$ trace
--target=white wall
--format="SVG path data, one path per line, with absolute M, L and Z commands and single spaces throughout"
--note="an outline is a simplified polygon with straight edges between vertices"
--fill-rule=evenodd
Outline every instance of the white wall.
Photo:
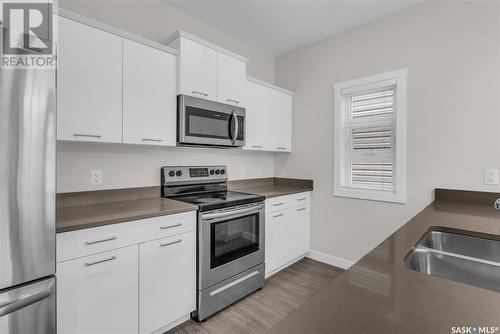
M 132 145 L 76 143 L 57 143 L 57 178 L 58 192 L 66 192 L 134 187 L 158 186 L 160 182 L 160 167 L 167 165 L 201 165 L 205 164 L 214 165 L 218 164 L 227 165 L 229 179 L 240 179 L 256 177 L 273 177 L 273 153 L 262 153 L 232 149 L 169 148 L 147 147 Z M 95 169 L 103 171 L 104 184 L 100 186 L 90 186 L 90 171 Z M 245 175 L 241 175 L 241 167 L 245 168 Z
M 267 177 L 273 175 L 273 153 L 256 153 L 231 150 L 205 149 L 155 148 L 125 145 L 71 143 L 57 143 L 57 192 L 66 192 L 159 185 L 159 169 L 161 165 L 212 164 L 228 164 L 229 179 L 237 179 L 255 177 Z M 98 1 L 60 0 L 59 5 L 63 8 L 160 43 L 177 30 L 184 30 L 250 59 L 247 65 L 249 75 L 272 83 L 274 74 L 274 57 L 261 51 L 186 14 L 159 0 L 108 1 Z M 90 181 L 90 172 L 94 169 L 103 170 L 104 182 L 102 186 L 91 186 Z M 245 175 L 241 174 L 242 166 L 245 170 Z
M 500 61 L 499 2 L 441 2 L 424 3 L 349 31 L 278 56 L 275 61 L 275 84 L 294 91 L 293 154 L 275 156 L 275 172 L 278 176 L 313 178 L 315 183 L 312 201 L 312 248 L 317 251 L 352 261 L 356 261 L 432 201 L 433 188 L 440 187 L 493 191 L 500 191 L 499 186 L 484 186 L 483 181 L 483 168 L 499 168 L 500 146 L 499 87 Z M 408 125 L 407 166 L 408 201 L 406 205 L 332 197 L 333 171 L 333 83 L 340 82 L 398 69 L 408 67 Z

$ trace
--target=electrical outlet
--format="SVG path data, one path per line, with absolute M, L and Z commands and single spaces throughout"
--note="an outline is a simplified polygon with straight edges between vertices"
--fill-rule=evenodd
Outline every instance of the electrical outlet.
M 246 165 L 245 167 L 244 165 L 240 167 L 240 172 L 241 176 L 245 176 L 246 174 Z
M 484 183 L 487 185 L 497 185 L 498 183 L 498 169 L 485 169 L 484 172 Z
M 101 185 L 103 182 L 103 174 L 102 170 L 92 170 L 91 173 L 91 185 Z

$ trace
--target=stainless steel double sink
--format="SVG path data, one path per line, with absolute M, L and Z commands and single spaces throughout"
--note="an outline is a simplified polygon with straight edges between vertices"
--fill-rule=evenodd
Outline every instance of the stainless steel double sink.
M 430 230 L 426 232 L 419 242 L 404 259 L 404 264 L 409 268 L 413 270 L 494 291 L 500 292 L 500 240 L 495 240 L 499 237 L 491 236 L 484 237 L 473 235 L 466 235 L 467 231 L 463 231 L 464 234 L 453 231 Z

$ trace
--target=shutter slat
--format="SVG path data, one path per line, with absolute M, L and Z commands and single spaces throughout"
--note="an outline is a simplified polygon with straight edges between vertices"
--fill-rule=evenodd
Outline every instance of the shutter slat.
M 363 117 L 375 116 L 389 114 L 394 112 L 394 87 L 380 92 L 364 94 L 352 95 L 350 103 L 351 103 L 351 111 L 353 119 Z
M 368 128 L 352 128 L 352 150 L 368 150 L 387 149 L 391 149 L 392 145 L 392 127 L 372 127 Z
M 376 186 L 385 189 L 393 189 L 393 164 L 390 162 L 369 162 L 359 163 L 351 162 L 351 182 L 353 186 L 369 186 L 371 187 Z

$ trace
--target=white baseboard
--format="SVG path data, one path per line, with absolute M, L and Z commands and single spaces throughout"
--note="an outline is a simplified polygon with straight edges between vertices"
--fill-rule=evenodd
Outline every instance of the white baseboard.
M 324 253 L 318 251 L 310 250 L 306 257 L 311 259 L 331 265 L 343 269 L 348 269 L 356 262 L 337 257 Z

